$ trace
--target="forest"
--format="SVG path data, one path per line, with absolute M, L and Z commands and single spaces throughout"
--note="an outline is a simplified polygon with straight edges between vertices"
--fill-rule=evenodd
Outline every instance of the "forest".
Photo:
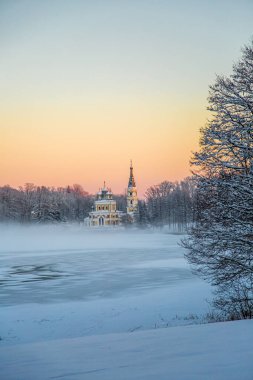
M 0 222 L 14 222 L 23 224 L 32 223 L 54 223 L 73 222 L 82 223 L 92 209 L 92 206 L 96 196 L 85 191 L 81 185 L 77 184 L 70 186 L 57 188 L 53 187 L 37 186 L 27 182 L 25 185 L 16 189 L 7 185 L 0 188 Z M 142 228 L 154 226 L 155 227 L 169 226 L 175 229 L 181 230 L 192 223 L 196 214 L 196 210 L 194 190 L 194 185 L 191 177 L 182 181 L 176 182 L 164 181 L 160 184 L 149 187 L 145 192 L 144 199 L 139 200 L 138 211 L 135 218 L 137 226 Z M 126 209 L 126 196 L 123 194 L 113 195 L 117 202 L 117 206 L 119 210 L 124 212 Z M 129 227 L 128 218 L 123 218 L 122 223 Z

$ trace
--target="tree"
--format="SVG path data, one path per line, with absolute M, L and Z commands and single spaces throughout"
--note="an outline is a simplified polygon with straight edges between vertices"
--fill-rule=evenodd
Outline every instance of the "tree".
M 167 225 L 178 230 L 184 230 L 186 226 L 192 223 L 193 219 L 194 184 L 191 178 L 187 178 L 182 181 L 173 183 L 168 181 L 164 181 L 158 185 L 152 186 L 148 188 L 145 194 L 146 202 L 150 223 L 156 226 L 162 226 Z
M 136 222 L 138 226 L 138 227 L 143 228 L 147 228 L 149 225 L 149 217 L 147 208 L 146 203 L 145 201 L 141 200 L 139 200 L 138 203 L 138 209 L 136 217 Z
M 214 85 L 210 87 L 208 109 L 212 114 L 211 120 L 201 129 L 200 150 L 194 154 L 192 161 L 196 186 L 196 223 L 190 231 L 190 236 L 183 243 L 188 249 L 187 258 L 193 266 L 194 270 L 212 283 L 216 287 L 214 304 L 229 318 L 252 318 L 253 312 L 253 42 L 243 49 L 241 60 L 234 66 L 232 75 L 228 77 L 218 76 Z
M 124 226 L 130 228 L 128 227 L 133 227 L 133 219 L 131 215 L 125 213 L 125 214 L 122 215 L 121 220 L 121 224 Z
M 20 187 L 19 190 L 14 189 L 9 186 L 0 187 L 0 222 L 43 223 L 74 221 L 82 222 L 90 210 L 93 201 L 92 197 L 79 185 L 76 184 L 71 187 L 54 189 L 54 187 L 46 187 L 44 186 L 38 187 L 27 182 L 24 187 Z
M 174 184 L 168 181 L 164 181 L 158 185 L 152 186 L 147 189 L 145 196 L 150 217 L 151 223 L 156 226 L 161 226 L 167 224 L 169 224 L 170 214 L 171 209 L 169 205 L 169 201 L 170 195 L 174 188 Z
M 14 189 L 7 185 L 8 186 L 1 187 L 0 190 L 0 221 L 3 222 L 20 222 L 21 219 L 22 207 L 23 204 L 20 192 L 18 190 Z

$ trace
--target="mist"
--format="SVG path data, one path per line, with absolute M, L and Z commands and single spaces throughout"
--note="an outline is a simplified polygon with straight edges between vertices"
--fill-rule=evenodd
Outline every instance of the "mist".
M 152 231 L 123 229 L 117 228 L 107 229 L 85 228 L 84 226 L 76 224 L 58 224 L 36 225 L 0 224 L 0 252 L 13 252 L 17 251 L 32 252 L 40 251 L 69 250 L 76 250 L 112 248 L 119 248 L 150 247 L 150 239 L 143 238 L 148 235 L 153 235 L 152 244 L 159 244 L 159 234 Z

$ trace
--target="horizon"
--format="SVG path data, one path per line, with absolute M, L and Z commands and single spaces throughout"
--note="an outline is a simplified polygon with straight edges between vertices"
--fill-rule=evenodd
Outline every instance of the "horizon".
M 109 0 L 105 3 L 98 1 L 40 1 L 23 0 L 0 3 L 0 23 L 2 58 L 0 65 L 2 76 L 0 99 L 2 106 L 0 121 L 1 138 L 0 145 L 2 154 L 0 187 L 7 184 L 15 188 L 26 183 L 48 186 L 61 187 L 77 183 L 90 193 L 95 193 L 105 179 L 115 194 L 125 193 L 129 174 L 129 161 L 132 156 L 139 196 L 143 196 L 146 189 L 163 181 L 180 181 L 190 175 L 189 163 L 191 152 L 198 149 L 199 129 L 204 126 L 208 116 L 206 111 L 208 86 L 214 82 L 216 74 L 230 75 L 233 63 L 239 59 L 242 46 L 252 38 L 251 19 L 253 4 L 247 0 L 240 2 L 224 0 L 211 2 L 198 0 L 182 1 L 177 4 L 170 0 L 123 2 Z M 238 18 L 245 20 L 238 31 L 234 26 Z
M 127 192 L 128 183 L 128 179 L 125 187 L 121 192 L 117 192 L 113 191 L 112 187 L 108 184 L 106 180 L 102 180 L 103 184 L 100 184 L 95 191 L 91 192 L 87 190 L 84 186 L 79 183 L 73 183 L 71 184 L 69 183 L 65 185 L 61 186 L 48 185 L 42 184 L 38 184 L 31 182 L 26 182 L 20 185 L 16 186 L 12 186 L 9 184 L 4 184 L 0 186 L 1 187 L 10 186 L 10 187 L 18 190 L 25 187 L 25 185 L 32 185 L 36 187 L 40 187 L 55 188 L 56 190 L 59 188 L 66 188 L 71 187 L 77 185 L 81 186 L 84 191 L 89 195 L 93 196 L 100 192 L 103 187 L 105 187 L 110 191 L 116 196 L 120 196 L 122 195 L 126 196 Z M 145 194 L 149 187 L 160 185 L 162 182 L 166 181 L 170 181 L 166 179 L 165 180 L 155 184 L 150 184 L 144 191 L 140 192 L 138 190 L 138 184 L 137 187 L 137 191 L 138 197 L 139 199 L 143 199 L 145 198 Z M 184 177 L 184 178 L 177 180 L 171 181 L 169 182 L 175 183 L 179 183 L 185 180 L 189 177 Z M 131 159 L 131 163 L 132 165 L 132 161 Z M 134 176 L 135 178 L 135 174 L 134 172 Z M 135 182 L 137 182 L 136 179 Z

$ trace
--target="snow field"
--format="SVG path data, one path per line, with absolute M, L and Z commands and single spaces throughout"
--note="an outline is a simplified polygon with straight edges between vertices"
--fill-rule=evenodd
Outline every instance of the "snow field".
M 252 380 L 253 370 L 253 351 L 252 347 L 253 335 L 253 320 L 186 326 L 122 334 L 112 334 L 70 339 L 66 339 L 4 347 L 0 348 L 1 378 L 7 380 L 44 380 L 55 379 L 78 380 L 155 380 Z

